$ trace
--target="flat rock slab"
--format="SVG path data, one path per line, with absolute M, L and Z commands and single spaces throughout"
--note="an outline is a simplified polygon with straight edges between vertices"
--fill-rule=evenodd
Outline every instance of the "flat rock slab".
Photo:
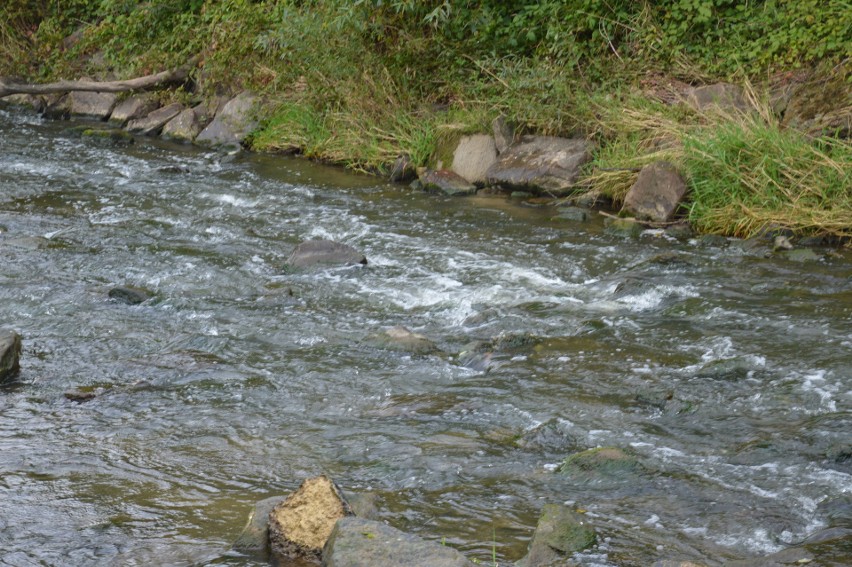
M 130 121 L 127 125 L 127 129 L 131 132 L 146 135 L 157 135 L 167 123 L 178 115 L 185 107 L 179 103 L 174 103 L 158 109 L 141 118 Z
M 580 176 L 582 166 L 591 159 L 591 144 L 583 139 L 570 139 L 546 136 L 526 136 L 502 153 L 498 159 L 487 171 L 487 183 L 511 189 L 526 190 L 560 196 L 571 192 Z
M 624 204 L 624 209 L 641 220 L 649 220 L 657 222 L 664 222 L 670 220 L 677 210 L 687 190 L 686 183 L 673 164 L 661 161 L 649 164 L 642 168 L 636 181 L 625 197 Z
M 116 104 L 117 96 L 115 93 L 107 93 L 76 91 L 72 91 L 69 95 L 69 107 L 70 113 L 74 115 L 85 116 L 101 120 L 106 120 L 111 114 Z
M 473 563 L 456 550 L 401 531 L 382 523 L 355 517 L 347 517 L 338 521 L 334 528 L 323 552 L 322 567 L 474 567 Z
M 257 100 L 256 96 L 248 92 L 242 92 L 234 98 L 226 103 L 213 120 L 195 139 L 196 143 L 212 146 L 240 146 L 247 136 L 258 125 L 253 115 L 253 108 Z
M 465 136 L 460 139 L 454 154 L 452 166 L 452 171 L 471 183 L 481 185 L 486 183 L 486 174 L 488 170 L 497 160 L 497 149 L 494 138 L 488 135 L 478 134 L 480 135 Z
M 301 243 L 296 247 L 287 259 L 286 264 L 288 268 L 302 269 L 314 267 L 368 264 L 365 256 L 354 248 L 348 245 L 328 240 L 309 240 Z
M 0 332 L 0 383 L 14 377 L 19 370 L 19 361 L 22 348 L 22 344 L 20 335 L 13 331 L 6 330 Z
M 420 177 L 420 181 L 424 190 L 432 192 L 441 193 L 450 196 L 466 196 L 476 194 L 476 187 L 471 183 L 453 171 L 447 170 L 426 170 Z

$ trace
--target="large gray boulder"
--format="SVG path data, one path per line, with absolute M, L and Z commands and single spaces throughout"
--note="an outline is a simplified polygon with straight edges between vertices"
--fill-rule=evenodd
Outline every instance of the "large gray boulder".
M 70 114 L 74 115 L 83 116 L 105 121 L 111 114 L 117 100 L 117 94 L 113 93 L 107 93 L 76 91 L 72 91 L 69 95 Z
M 565 565 L 572 554 L 594 546 L 597 540 L 596 532 L 583 515 L 563 505 L 547 504 L 543 507 L 541 516 L 530 544 L 528 554 L 518 562 L 518 567 L 542 567 L 554 565 Z
M 455 549 L 408 534 L 382 523 L 355 517 L 347 517 L 338 521 L 327 542 L 322 555 L 322 567 L 472 567 L 475 565 Z
M 677 210 L 687 190 L 686 184 L 682 177 L 675 167 L 669 162 L 661 161 L 649 164 L 642 168 L 636 181 L 626 195 L 624 203 L 624 209 L 641 220 L 649 220 L 657 222 L 664 222 L 670 220 Z
M 13 331 L 6 330 L 0 332 L 0 382 L 5 381 L 15 376 L 19 370 L 19 360 L 22 348 L 21 339 L 20 335 Z
M 326 266 L 368 264 L 365 256 L 349 245 L 328 240 L 307 240 L 297 245 L 286 261 L 286 267 L 294 269 L 301 269 Z
M 571 192 L 580 176 L 582 166 L 591 159 L 591 144 L 583 139 L 570 139 L 547 136 L 525 136 L 517 143 L 507 149 L 489 169 L 486 177 L 489 184 L 502 186 L 511 189 L 526 190 L 558 196 L 564 195 Z
M 456 148 L 451 170 L 472 184 L 482 185 L 486 184 L 486 174 L 488 170 L 497 160 L 497 149 L 494 139 L 490 135 L 476 134 L 478 135 L 465 136 L 461 138 Z
M 171 120 L 183 111 L 184 107 L 181 103 L 173 103 L 169 105 L 158 109 L 141 118 L 129 121 L 126 127 L 129 131 L 139 134 L 151 136 L 159 134 L 163 127 Z
M 245 91 L 236 96 L 224 105 L 210 124 L 196 137 L 195 142 L 203 145 L 232 147 L 241 145 L 257 124 L 254 114 L 254 107 L 257 100 L 256 96 L 249 92 Z
M 187 108 L 163 126 L 161 134 L 164 138 L 183 141 L 191 141 L 195 139 L 203 129 L 199 114 L 196 108 Z
M 108 121 L 123 125 L 132 120 L 140 119 L 156 109 L 157 105 L 156 101 L 151 97 L 147 95 L 133 95 L 118 103 L 113 110 Z

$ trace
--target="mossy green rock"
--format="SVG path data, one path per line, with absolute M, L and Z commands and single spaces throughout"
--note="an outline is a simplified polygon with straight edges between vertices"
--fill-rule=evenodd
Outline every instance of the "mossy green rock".
M 114 146 L 125 146 L 132 145 L 135 141 L 132 135 L 125 131 L 120 129 L 97 129 L 87 128 L 82 131 L 81 137 L 100 145 Z
M 565 558 L 574 553 L 587 549 L 595 545 L 597 538 L 596 532 L 583 515 L 563 505 L 547 504 L 543 508 L 542 513 L 531 542 L 528 553 L 517 565 L 524 567 L 542 567 L 548 565 L 564 565 Z
M 614 447 L 600 447 L 576 453 L 566 458 L 559 469 L 560 473 L 567 476 L 583 478 L 606 477 L 623 477 L 642 468 L 636 456 L 622 449 Z

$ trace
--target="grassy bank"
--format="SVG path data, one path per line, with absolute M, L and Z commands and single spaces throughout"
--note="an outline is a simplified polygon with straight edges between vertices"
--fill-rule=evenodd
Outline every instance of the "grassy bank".
M 600 147 L 584 185 L 619 201 L 636 174 L 626 170 L 663 156 L 677 164 L 691 185 L 690 221 L 703 231 L 748 236 L 771 226 L 789 227 L 803 234 L 852 235 L 851 152 L 849 144 L 821 131 L 808 134 L 786 127 L 769 109 L 769 86 L 809 68 L 848 91 L 852 82 L 852 8 L 847 0 L 758 1 L 710 0 L 637 1 L 629 0 L 518 0 L 479 2 L 460 0 L 224 0 L 215 2 L 200 0 L 12 0 L 0 8 L 0 50 L 5 55 L 0 72 L 42 81 L 86 75 L 130 77 L 179 65 L 200 53 L 194 92 L 175 95 L 192 99 L 221 90 L 251 89 L 263 94 L 262 127 L 251 142 L 257 150 L 272 151 L 298 150 L 311 157 L 373 172 L 386 172 L 398 154 L 408 154 L 417 166 L 430 162 L 445 143 L 466 132 L 488 131 L 491 119 L 502 113 L 528 132 L 592 137 Z M 752 113 L 699 113 L 671 103 L 685 85 L 721 79 L 756 86 Z

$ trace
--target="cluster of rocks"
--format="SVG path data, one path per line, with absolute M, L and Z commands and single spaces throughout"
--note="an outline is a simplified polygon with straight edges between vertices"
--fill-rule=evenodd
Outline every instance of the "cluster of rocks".
M 225 148 L 239 148 L 257 125 L 254 111 L 258 98 L 246 90 L 231 98 L 219 96 L 205 102 L 191 106 L 176 102 L 162 106 L 156 95 L 147 93 L 135 94 L 122 98 L 117 93 L 74 91 L 66 94 L 50 95 L 11 95 L 3 99 L 13 103 L 30 106 L 50 118 L 62 119 L 75 117 L 108 123 L 113 129 L 91 128 L 80 132 L 85 137 L 105 138 L 117 143 L 132 143 L 133 138 L 118 132 L 147 136 L 161 136 L 167 139 Z
M 245 528 L 233 545 L 234 551 L 276 564 L 314 564 L 326 567 L 471 567 L 476 564 L 451 547 L 404 532 L 379 520 L 374 502 L 370 495 L 360 494 L 345 495 L 335 483 L 324 475 L 305 480 L 291 495 L 268 498 L 256 503 Z M 571 554 L 595 546 L 597 533 L 580 511 L 563 505 L 549 504 L 544 506 L 541 517 L 529 547 L 529 553 L 517 563 L 518 567 L 543 567 L 547 565 L 565 565 Z

